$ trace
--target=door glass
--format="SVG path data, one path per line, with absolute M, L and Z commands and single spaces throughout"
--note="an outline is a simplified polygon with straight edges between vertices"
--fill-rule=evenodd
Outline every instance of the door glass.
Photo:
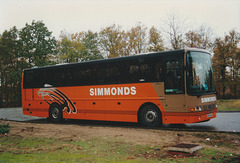
M 183 61 L 183 57 L 179 56 L 168 58 L 165 62 L 166 67 L 165 76 L 165 93 L 168 94 L 180 94 L 184 93 L 184 76 Z

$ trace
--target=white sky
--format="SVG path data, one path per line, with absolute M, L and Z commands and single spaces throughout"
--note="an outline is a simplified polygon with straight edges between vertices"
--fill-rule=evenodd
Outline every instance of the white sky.
M 216 35 L 222 37 L 226 33 L 227 35 L 230 29 L 235 29 L 240 33 L 240 0 L 0 0 L 0 33 L 7 29 L 8 30 L 14 26 L 20 29 L 24 27 L 26 23 L 31 24 L 32 20 L 43 20 L 43 21 L 50 31 L 52 31 L 54 36 L 59 37 L 60 31 L 64 30 L 71 33 L 75 32 L 86 31 L 90 29 L 94 31 L 99 31 L 100 29 L 115 23 L 120 25 L 124 28 L 128 29 L 136 25 L 139 21 L 148 27 L 154 26 L 160 29 L 164 24 L 164 20 L 166 20 L 169 15 L 173 13 L 181 18 L 187 18 L 188 22 L 193 26 L 197 25 L 205 24 L 213 28 Z

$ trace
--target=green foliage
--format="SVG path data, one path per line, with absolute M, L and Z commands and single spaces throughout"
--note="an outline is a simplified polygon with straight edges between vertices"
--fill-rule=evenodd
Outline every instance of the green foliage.
M 236 154 L 227 152 L 221 152 L 217 150 L 205 148 L 199 151 L 196 155 L 189 157 L 184 158 L 172 157 L 169 155 L 165 149 L 160 149 L 157 147 L 144 146 L 140 145 L 135 145 L 119 140 L 114 139 L 108 140 L 100 138 L 83 141 L 64 140 L 44 138 L 31 138 L 13 137 L 9 136 L 7 137 L 0 137 L 0 147 L 1 153 L 0 158 L 0 162 L 155 162 L 159 161 L 166 162 L 230 162 L 236 162 L 239 160 L 240 156 Z
M 12 27 L 9 31 L 5 30 L 2 35 L 0 39 L 0 107 L 4 106 L 3 101 L 5 101 L 5 105 L 12 105 L 15 103 L 19 104 L 21 100 L 20 95 L 19 97 L 20 92 L 21 84 L 21 77 L 22 69 L 24 65 L 24 62 L 20 55 L 21 49 L 20 43 L 18 39 L 18 37 L 19 31 L 15 28 L 17 27 Z
M 10 129 L 10 128 L 9 124 L 5 124 L 7 125 L 0 125 L 0 134 L 2 134 L 9 133 Z
M 32 25 L 26 24 L 26 25 L 19 33 L 20 40 L 22 47 L 21 52 L 21 56 L 25 57 L 29 66 L 29 67 L 36 66 L 40 66 L 49 65 L 50 63 L 49 57 L 54 54 L 54 53 L 56 46 L 56 41 L 54 37 L 52 37 L 52 32 L 50 32 L 42 21 L 32 21 Z
M 98 48 L 98 34 L 93 32 L 89 30 L 88 32 L 82 32 L 70 35 L 66 33 L 62 33 L 60 41 L 58 41 L 58 49 L 57 47 L 60 62 L 68 63 L 84 61 L 98 59 L 103 59 L 103 58 Z
M 52 32 L 50 32 L 42 21 L 33 21 L 31 25 L 27 24 L 23 29 L 19 30 L 15 27 L 11 28 L 9 31 L 7 30 L 4 31 L 0 38 L 0 107 L 21 106 L 21 80 L 22 70 L 25 68 L 29 68 L 35 66 L 42 66 L 52 64 L 53 62 L 51 58 L 55 55 L 56 46 L 56 41 L 54 37 L 51 36 Z
M 0 147 L 1 152 L 0 161 L 15 162 L 39 162 L 40 159 L 42 163 L 43 162 L 95 162 L 118 161 L 129 161 L 133 159 L 136 161 L 144 160 L 147 161 L 144 157 L 144 153 L 147 153 L 148 150 L 152 150 L 152 148 L 145 146 L 141 146 L 139 145 L 135 146 L 131 144 L 116 140 L 93 139 L 85 141 L 66 141 L 56 139 L 40 138 L 31 138 L 9 137 L 1 137 L 0 142 L 1 146 Z M 135 157 L 138 155 L 140 157 Z
M 71 40 L 66 37 L 68 36 L 63 36 L 61 39 L 61 41 L 59 41 L 58 46 L 59 49 L 58 49 L 61 61 L 62 60 L 64 61 L 62 62 L 69 63 L 74 62 L 78 62 L 78 58 L 80 58 L 80 53 L 78 53 L 82 50 L 83 46 L 82 44 L 76 44 L 76 43 L 74 44 Z
M 235 163 L 239 162 L 240 156 L 240 155 L 234 154 L 227 152 L 221 152 L 217 150 L 211 149 L 203 149 L 201 152 L 201 154 L 206 158 L 200 158 L 201 162 L 205 162 L 202 160 L 208 160 L 210 162 L 220 162 L 218 163 L 226 162 L 230 162 L 234 163 L 235 161 Z
M 82 32 L 82 36 L 81 40 L 84 46 L 85 50 L 85 52 L 86 52 L 83 60 L 88 60 L 103 59 L 103 58 L 98 47 L 99 47 L 98 33 L 95 32 L 95 33 L 90 30 L 87 32 Z

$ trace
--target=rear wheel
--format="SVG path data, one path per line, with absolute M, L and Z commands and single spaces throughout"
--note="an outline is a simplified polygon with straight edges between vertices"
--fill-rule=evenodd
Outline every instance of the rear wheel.
M 143 125 L 149 127 L 153 127 L 160 126 L 162 122 L 162 116 L 160 111 L 156 106 L 152 105 L 148 104 L 150 105 L 145 105 L 141 111 L 141 121 Z
M 59 104 L 55 104 L 57 103 L 54 104 L 50 107 L 49 116 L 50 121 L 55 122 L 61 122 L 63 120 L 62 113 L 62 109 Z

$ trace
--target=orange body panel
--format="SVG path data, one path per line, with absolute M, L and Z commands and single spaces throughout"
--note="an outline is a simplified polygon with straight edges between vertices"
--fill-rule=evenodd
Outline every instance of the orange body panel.
M 171 98 L 170 94 L 166 97 L 158 91 L 163 88 L 163 84 L 141 83 L 129 84 L 107 85 L 83 86 L 67 87 L 49 88 L 23 89 L 23 114 L 28 115 L 42 117 L 49 117 L 49 103 L 58 102 L 45 92 L 49 92 L 49 89 L 53 89 L 60 90 L 72 103 L 76 107 L 76 112 L 70 110 L 64 109 L 63 114 L 63 118 L 68 119 L 77 119 L 94 120 L 113 121 L 138 122 L 138 112 L 141 106 L 146 103 L 151 103 L 156 105 L 160 110 L 162 114 L 162 123 L 165 124 L 193 123 L 207 120 L 216 117 L 217 110 L 215 109 L 209 111 L 195 112 L 190 113 L 187 106 L 183 107 L 185 103 L 179 105 L 179 109 L 176 107 L 165 107 L 171 104 L 165 105 L 166 101 L 165 98 Z M 184 93 L 179 100 L 180 100 L 185 97 Z M 177 101 L 179 99 L 173 96 Z
M 137 122 L 138 118 L 137 115 L 138 111 L 142 104 L 149 102 L 154 104 L 159 107 L 159 108 L 163 113 L 164 111 L 163 107 L 151 83 L 142 83 L 138 84 L 128 84 L 110 85 L 88 86 L 62 87 L 56 88 L 65 94 L 72 102 L 75 106 L 78 112 L 74 113 L 70 112 L 71 113 L 66 112 L 66 109 L 63 113 L 63 118 L 70 119 L 82 119 L 97 120 L 116 121 Z M 42 91 L 38 88 L 39 89 L 33 89 L 33 95 L 32 100 L 26 96 L 26 92 L 31 92 L 32 89 L 25 89 L 25 95 L 23 98 L 23 114 L 30 115 L 42 117 L 48 117 L 49 107 L 45 100 L 49 102 L 56 102 L 50 97 L 43 96 L 45 97 L 43 99 L 40 93 L 38 93 Z

